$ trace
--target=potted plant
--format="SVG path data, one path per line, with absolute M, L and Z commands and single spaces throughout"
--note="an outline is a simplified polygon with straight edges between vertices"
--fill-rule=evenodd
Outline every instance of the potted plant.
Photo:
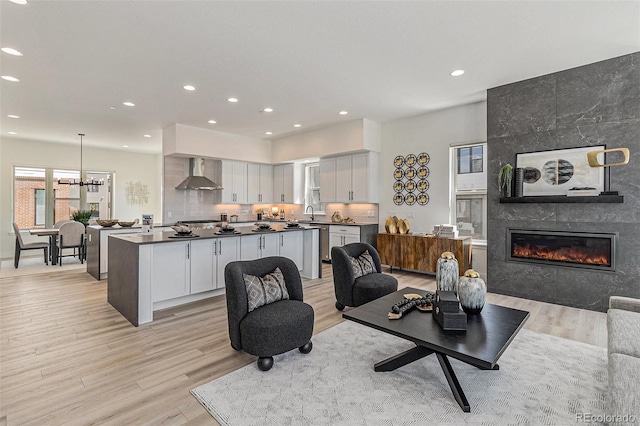
M 75 212 L 74 212 L 72 216 L 73 220 L 80 222 L 86 225 L 87 225 L 91 217 L 92 213 L 90 210 L 79 210 Z
M 501 197 L 512 197 L 512 188 L 513 168 L 511 164 L 507 163 L 500 168 L 498 176 L 498 183 Z

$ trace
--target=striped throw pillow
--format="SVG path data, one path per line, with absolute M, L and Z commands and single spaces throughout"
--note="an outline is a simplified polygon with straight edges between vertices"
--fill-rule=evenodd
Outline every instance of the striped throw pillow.
M 250 312 L 259 307 L 276 301 L 289 299 L 289 295 L 286 286 L 283 274 L 279 268 L 278 268 L 262 277 L 253 276 L 244 273 L 243 276 L 248 298 L 248 310 Z
M 372 257 L 367 249 L 366 251 L 356 258 L 349 256 L 349 259 L 351 263 L 355 278 L 376 272 L 376 267 Z

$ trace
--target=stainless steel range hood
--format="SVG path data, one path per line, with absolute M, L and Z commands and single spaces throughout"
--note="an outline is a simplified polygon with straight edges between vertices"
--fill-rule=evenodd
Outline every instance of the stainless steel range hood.
M 190 158 L 189 161 L 189 176 L 175 188 L 178 189 L 212 190 L 222 190 L 223 187 L 204 176 L 204 159 L 200 158 Z

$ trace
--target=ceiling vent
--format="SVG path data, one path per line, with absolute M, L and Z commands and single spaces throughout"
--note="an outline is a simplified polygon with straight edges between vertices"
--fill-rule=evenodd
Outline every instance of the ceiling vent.
M 178 189 L 210 190 L 222 190 L 223 187 L 204 176 L 204 158 L 190 158 L 189 161 L 189 176 L 175 188 Z

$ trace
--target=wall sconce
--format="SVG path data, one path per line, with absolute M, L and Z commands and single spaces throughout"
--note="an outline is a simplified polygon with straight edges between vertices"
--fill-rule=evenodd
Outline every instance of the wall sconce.
M 604 190 L 600 195 L 618 195 L 618 191 L 611 191 L 610 185 L 611 173 L 610 167 L 626 165 L 629 161 L 630 157 L 630 152 L 628 148 L 613 148 L 611 149 L 600 150 L 592 151 L 587 153 L 587 157 L 588 163 L 590 167 L 604 167 L 608 168 L 607 173 L 605 192 Z M 606 155 L 606 153 L 610 153 L 613 152 L 620 152 L 624 156 L 623 160 L 618 162 L 612 163 L 606 163 L 606 156 L 605 158 L 603 163 L 600 163 L 597 158 L 598 155 L 603 153 Z

